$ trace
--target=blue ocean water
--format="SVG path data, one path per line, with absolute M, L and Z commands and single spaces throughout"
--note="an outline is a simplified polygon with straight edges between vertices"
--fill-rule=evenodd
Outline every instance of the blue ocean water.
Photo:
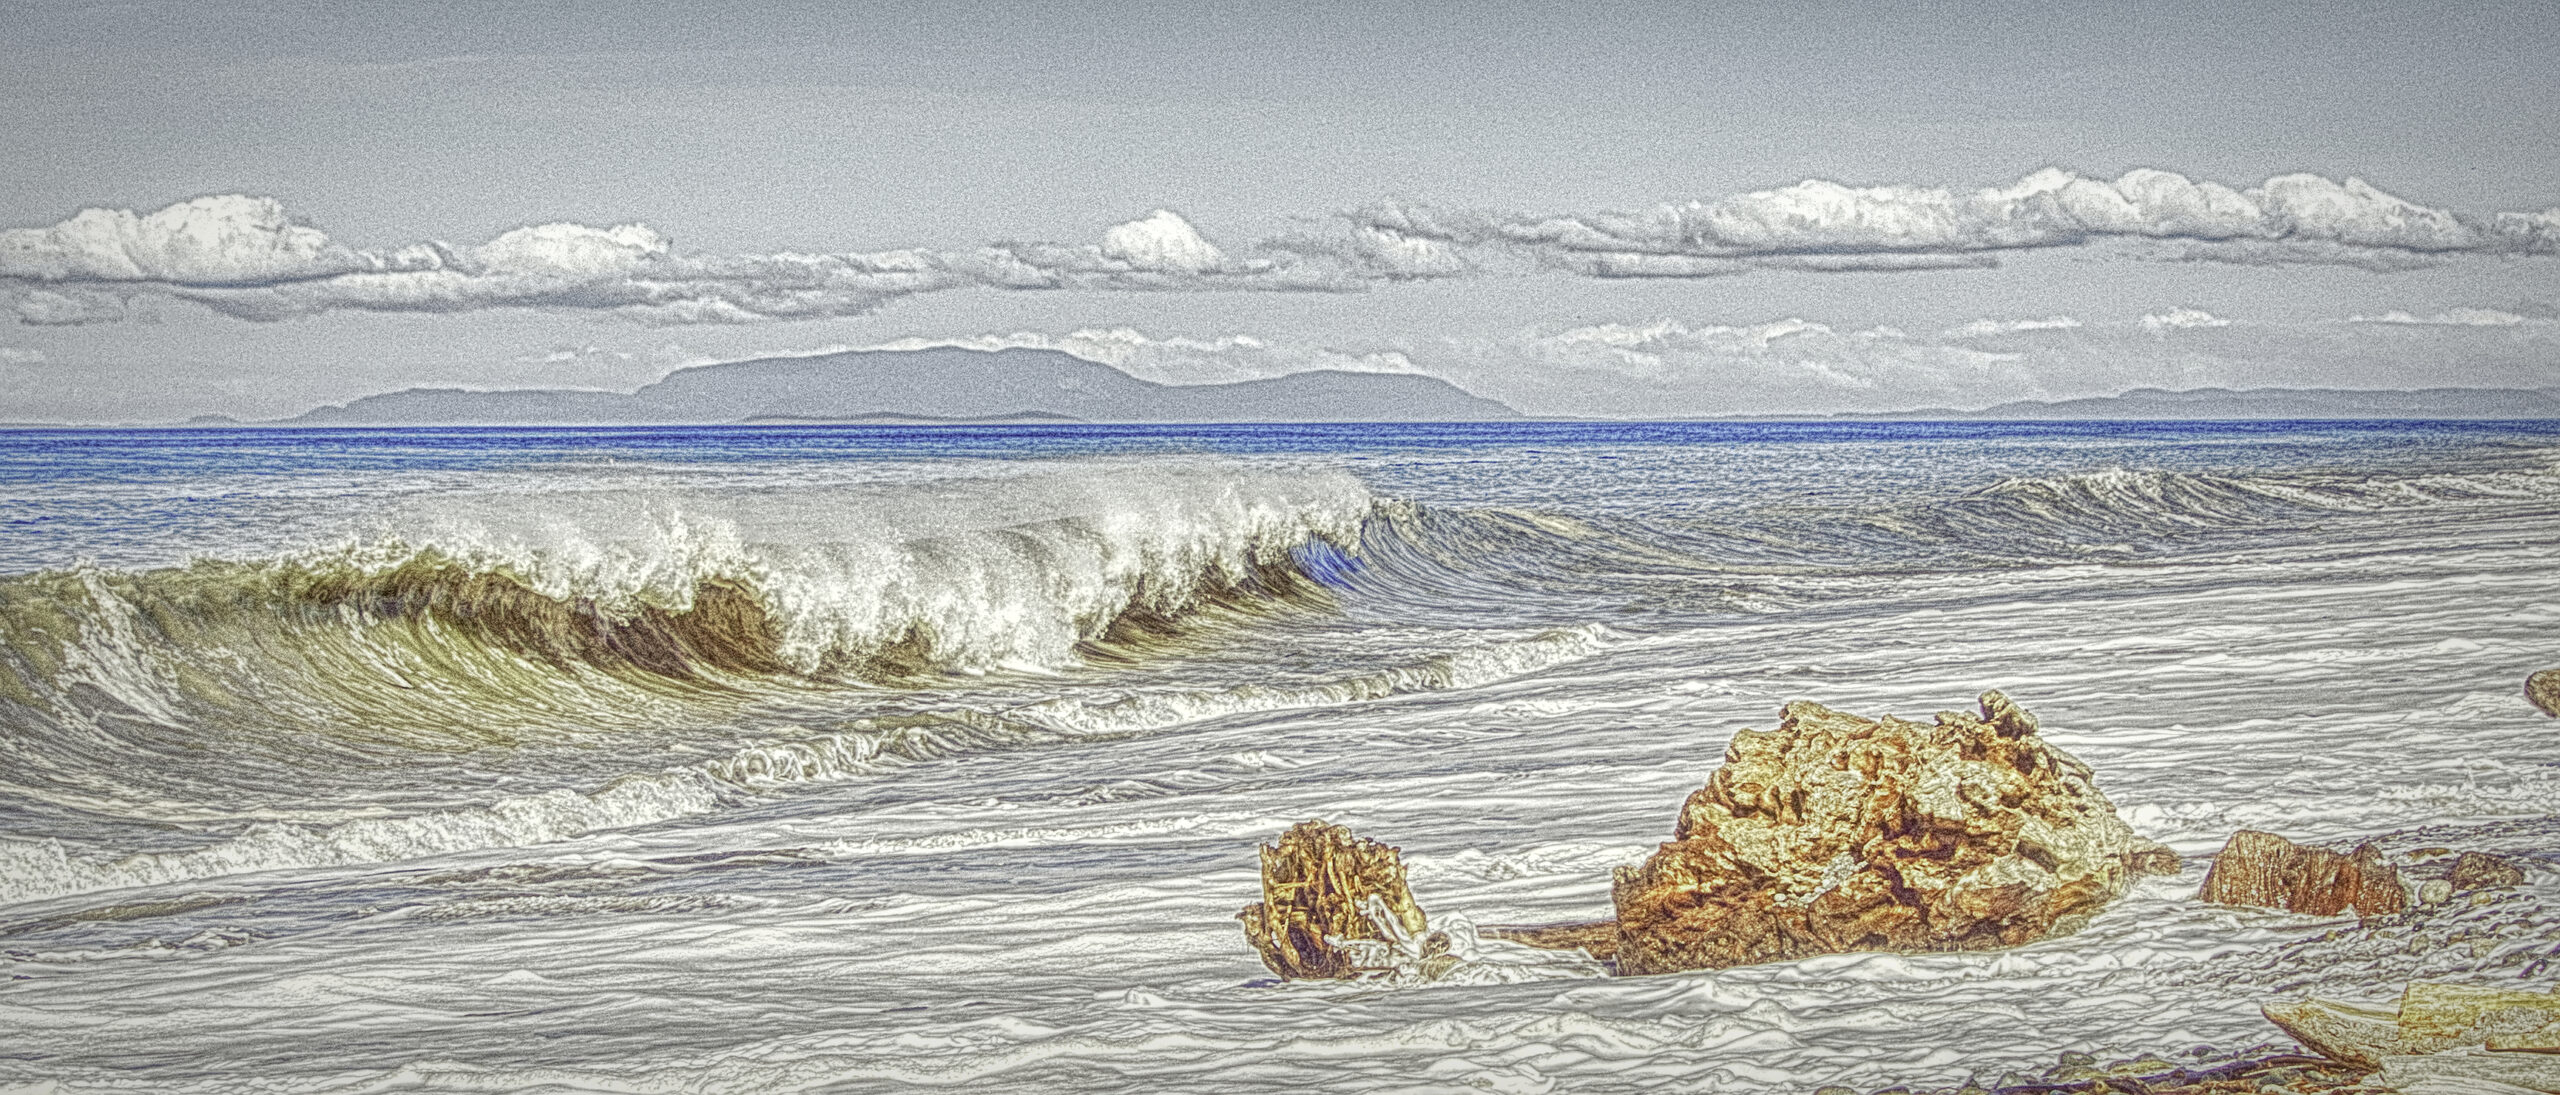
M 0 432 L 0 969 L 0 1083 L 205 1090 L 885 1090 L 960 1083 L 997 1090 L 1754 1090 L 1986 1081 L 2072 1053 L 2238 1052 L 2275 1037 L 2254 1006 L 2279 991 L 2380 997 L 2411 975 L 2548 984 L 2560 746 L 2518 694 L 2523 674 L 2560 659 L 2560 423 L 1632 423 Z M 2313 840 L 2501 849 L 2534 865 L 2525 888 L 2369 931 L 2195 905 L 2199 872 L 2145 883 L 2081 934 L 1989 955 L 1857 955 L 1697 975 L 1622 979 L 1555 953 L 1463 939 L 1464 975 L 1436 984 L 1271 985 L 1230 918 L 1254 893 L 1254 844 L 1315 815 L 1400 844 L 1434 919 L 1521 923 L 1606 916 L 1608 869 L 1646 855 L 1733 732 L 1802 697 L 1869 714 L 1954 708 L 1996 685 L 2037 711 L 2140 833 L 2200 858 L 2241 825 Z

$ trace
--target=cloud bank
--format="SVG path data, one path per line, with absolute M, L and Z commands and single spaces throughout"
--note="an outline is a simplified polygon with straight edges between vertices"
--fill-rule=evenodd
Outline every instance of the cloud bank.
M 1645 418 L 1981 408 L 2020 399 L 2056 400 L 2117 394 L 2138 387 L 2544 388 L 2560 384 L 2560 324 L 2377 323 L 2364 319 L 2277 325 L 2255 324 L 2176 307 L 2130 320 L 2098 322 L 2063 316 L 1985 318 L 1931 333 L 1885 327 L 1849 328 L 1792 316 L 1751 324 L 1718 324 L 1678 319 L 1532 327 L 1493 337 L 1424 339 L 1362 348 L 1316 346 L 1250 336 L 1154 337 L 1132 328 L 904 340 L 870 348 L 964 347 L 988 350 L 1025 347 L 1059 350 L 1169 383 L 1243 380 L 1317 367 L 1426 372 L 1534 414 Z
M 1384 202 L 1332 217 L 1327 226 L 1240 245 L 1222 245 L 1167 208 L 1107 229 L 1096 243 L 1001 242 L 970 250 L 690 255 L 645 225 L 532 224 L 469 247 L 428 240 L 380 250 L 351 247 L 293 219 L 277 199 L 239 195 L 204 196 L 149 213 L 89 208 L 51 226 L 0 230 L 0 294 L 21 324 L 64 325 L 122 320 L 144 298 L 179 298 L 243 319 L 266 321 L 336 310 L 435 313 L 511 307 L 610 311 L 648 322 L 682 324 L 861 315 L 903 296 L 967 287 L 1005 289 L 1350 291 L 1390 282 L 1548 271 L 1598 278 L 1701 278 L 1762 271 L 1885 272 L 1993 266 L 2003 253 L 2123 242 L 2153 250 L 2142 257 L 2273 265 L 2342 263 L 2392 271 L 2468 256 L 2560 256 L 2560 210 L 2474 214 L 2417 204 L 2356 180 L 2285 174 L 2244 189 L 2145 168 L 2108 181 L 2048 168 L 2008 185 L 1969 191 L 1906 185 L 1856 187 L 1824 180 L 1637 211 L 1528 215 Z
M 1403 373 L 1422 371 L 1408 355 L 1397 350 L 1350 351 L 1268 340 L 1250 335 L 1232 334 L 1208 338 L 1152 337 L 1133 327 L 1086 328 L 1059 335 L 1031 332 L 951 338 L 906 338 L 863 348 L 901 351 L 950 346 L 985 351 L 1025 348 L 1055 350 L 1118 368 L 1142 379 L 1171 384 L 1211 384 L 1261 379 L 1314 370 Z

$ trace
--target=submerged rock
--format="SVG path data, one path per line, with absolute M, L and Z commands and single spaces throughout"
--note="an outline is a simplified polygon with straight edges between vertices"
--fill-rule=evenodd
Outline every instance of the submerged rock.
M 1775 731 L 1738 731 L 1719 770 L 1685 802 L 1673 838 L 1639 866 L 1618 868 L 1612 889 L 1621 937 L 1613 960 L 1622 974 L 1724 967 L 1854 950 L 1947 951 L 2011 946 L 2075 930 L 2128 887 L 2130 859 L 2149 869 L 2174 868 L 2175 856 L 2134 834 L 2095 786 L 2088 767 L 2040 739 L 2034 718 L 1996 691 L 1982 695 L 1979 715 L 1941 712 L 1933 724 L 1857 717 L 1806 701 L 1787 704 Z
M 2530 675 L 2526 685 L 2526 696 L 2533 705 L 2547 716 L 2560 717 L 2560 669 L 2547 669 Z
M 2298 845 L 2276 834 L 2252 830 L 2237 831 L 2217 856 L 2198 897 L 2206 902 L 2281 909 L 2316 916 L 2332 916 L 2351 908 L 2363 917 L 2398 913 L 2406 907 L 2407 897 L 2395 868 L 2386 862 L 2378 848 L 2368 842 L 2348 854 Z
M 1260 848 L 1262 899 L 1238 913 L 1248 939 L 1271 971 L 1289 979 L 1348 979 L 1379 971 L 1363 961 L 1376 947 L 1358 947 L 1361 941 L 1397 947 L 1430 939 L 1426 916 L 1411 896 L 1398 848 L 1356 836 L 1343 826 L 1308 820 L 1285 831 L 1276 843 Z M 1438 952 L 1421 955 L 1426 964 L 1454 965 L 1443 940 Z
M 2522 870 L 2501 857 L 2482 852 L 2464 852 L 2456 859 L 2448 877 L 2453 889 L 2457 891 L 2513 886 L 2522 883 L 2525 877 Z

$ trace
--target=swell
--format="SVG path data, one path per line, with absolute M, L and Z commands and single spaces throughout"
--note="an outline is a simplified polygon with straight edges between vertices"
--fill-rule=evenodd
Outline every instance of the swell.
M 2418 466 L 2379 470 L 2297 469 L 2210 471 L 2117 466 L 2049 475 L 2013 476 L 1955 496 L 1846 514 L 1770 515 L 1766 529 L 1794 529 L 1804 543 L 1841 561 L 1907 561 L 1936 565 L 1957 561 L 2029 563 L 2168 554 L 2245 534 L 2261 545 L 2282 542 L 2288 535 L 2363 522 L 2403 522 L 2423 513 L 2432 521 L 2483 509 L 2547 509 L 2560 504 L 2560 454 L 2540 448 L 2519 451 L 2473 450 L 2459 467 Z
M 749 798 L 865 776 L 933 758 L 1154 733 L 1223 717 L 1271 710 L 1350 705 L 1394 696 L 1471 688 L 1591 656 L 1606 646 L 1607 634 L 1598 628 L 1578 628 L 1479 643 L 1387 668 L 1292 686 L 1148 692 L 1095 702 L 1051 701 L 998 712 L 961 708 L 851 721 L 839 730 L 741 746 L 709 760 L 616 777 L 591 790 L 556 788 L 469 805 L 321 825 L 271 821 L 254 823 L 214 842 L 184 849 L 108 854 L 80 851 L 60 840 L 0 839 L 0 906 L 67 896 L 269 871 L 348 867 L 556 843 L 599 832 L 704 816 Z

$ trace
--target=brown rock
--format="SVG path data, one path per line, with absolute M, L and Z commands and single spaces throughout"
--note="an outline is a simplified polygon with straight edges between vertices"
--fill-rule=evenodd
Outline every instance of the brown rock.
M 2175 852 L 2164 846 L 2153 843 L 2144 842 L 2147 846 L 2140 847 L 2126 856 L 2127 870 L 2136 875 L 2175 876 L 2183 871 L 2183 862 Z
M 2526 685 L 2526 697 L 2534 706 L 2548 716 L 2560 717 L 2560 669 L 2547 669 L 2530 675 Z
M 1411 897 L 1398 848 L 1356 836 L 1342 826 L 1308 820 L 1290 828 L 1272 845 L 1261 847 L 1262 901 L 1246 907 L 1238 915 L 1248 939 L 1271 971 L 1290 979 L 1349 979 L 1369 972 L 1339 940 L 1388 940 L 1392 930 L 1411 938 L 1422 938 L 1427 930 L 1426 916 Z M 1371 912 L 1382 912 L 1389 925 L 1376 923 Z
M 2458 891 L 2511 886 L 2522 883 L 2525 877 L 2523 871 L 2501 857 L 2479 852 L 2464 852 L 2456 860 L 2448 876 L 2453 888 Z
M 2074 930 L 2128 886 L 2128 858 L 2157 847 L 2133 834 L 2094 786 L 2088 768 L 2038 737 L 2035 720 L 1996 691 L 1981 696 L 1981 714 L 1940 713 L 1933 726 L 1887 717 L 1873 721 L 1808 702 L 1788 703 L 1774 732 L 1738 731 L 1719 770 L 1685 802 L 1673 838 L 1640 866 L 1617 870 L 1612 888 L 1622 938 L 1614 961 L 1623 974 L 1713 968 L 1861 950 L 1940 951 L 2004 947 Z
M 2330 916 L 2352 908 L 2362 917 L 2401 912 L 2407 901 L 2396 869 L 2385 862 L 2379 849 L 2367 842 L 2348 854 L 2297 845 L 2275 834 L 2243 829 L 2232 836 L 2215 860 L 2198 897 L 2206 902 L 2282 909 L 2310 915 Z

